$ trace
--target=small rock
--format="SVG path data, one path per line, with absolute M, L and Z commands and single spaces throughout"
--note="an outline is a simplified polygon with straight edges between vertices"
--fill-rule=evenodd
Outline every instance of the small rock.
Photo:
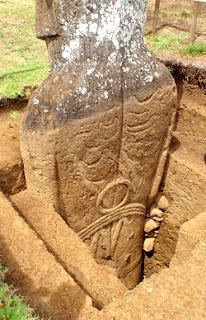
M 163 217 L 161 218 L 154 216 L 153 218 L 154 220 L 159 222 L 163 222 L 164 218 L 163 220 Z
M 163 221 L 163 210 L 162 212 L 159 208 L 153 207 L 150 212 L 150 217 L 157 221 Z
M 144 244 L 143 248 L 145 252 L 149 252 L 153 250 L 154 249 L 155 239 L 156 238 L 146 238 L 144 242 Z
M 162 197 L 161 195 L 157 202 L 157 204 L 159 208 L 159 209 L 164 210 L 168 209 L 169 205 L 169 203 L 167 199 L 163 194 Z
M 148 233 L 156 229 L 160 226 L 160 223 L 157 221 L 152 220 L 154 219 L 146 219 L 144 230 L 147 234 Z

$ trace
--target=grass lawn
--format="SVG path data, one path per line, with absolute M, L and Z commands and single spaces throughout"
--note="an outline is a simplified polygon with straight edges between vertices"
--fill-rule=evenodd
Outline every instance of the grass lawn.
M 36 40 L 35 33 L 35 24 L 34 17 L 35 13 L 34 4 L 34 0 L 0 0 L 0 45 L 1 49 L 0 70 L 0 96 L 6 96 L 4 97 L 14 98 L 25 95 L 24 90 L 25 87 L 31 87 L 38 86 L 46 76 L 49 68 L 47 53 L 44 41 Z
M 198 56 L 206 54 L 206 46 L 205 25 L 206 9 L 204 6 L 200 7 L 197 22 L 197 27 L 196 29 L 199 33 L 198 38 L 197 36 L 193 45 L 189 45 L 189 31 L 191 26 L 192 18 L 193 2 L 184 0 L 176 1 L 173 0 L 169 1 L 161 1 L 160 6 L 157 26 L 166 25 L 162 28 L 154 35 L 151 34 L 146 36 L 146 42 L 147 46 L 151 52 L 158 56 L 158 54 L 162 56 L 164 55 L 171 56 L 175 54 L 188 60 L 194 61 L 193 57 L 199 58 Z M 147 0 L 147 12 L 148 20 L 145 29 L 147 34 L 150 30 L 151 32 L 153 21 L 155 0 Z
M 161 51 L 161 54 L 174 53 L 178 53 L 182 56 L 186 56 L 193 57 L 200 55 L 205 55 L 206 53 L 206 43 L 200 41 L 192 45 L 188 45 L 188 34 L 189 33 L 180 31 L 175 33 L 176 32 L 171 32 L 171 29 L 167 30 L 164 30 L 156 35 L 152 35 L 146 36 L 146 42 L 147 46 L 152 53 L 157 54 Z

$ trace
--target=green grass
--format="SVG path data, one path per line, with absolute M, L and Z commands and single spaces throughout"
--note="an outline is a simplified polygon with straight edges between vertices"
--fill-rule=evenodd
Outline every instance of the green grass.
M 183 49 L 183 53 L 194 57 L 194 56 L 206 54 L 206 43 L 203 43 L 199 44 L 195 44 L 191 45 L 186 48 Z
M 31 313 L 32 311 L 30 307 L 23 303 L 21 299 L 17 296 L 12 294 L 11 290 L 9 289 L 8 285 L 5 284 L 0 287 L 0 299 L 1 303 L 0 308 L 0 319 L 3 320 L 28 320 L 41 319 L 38 317 L 33 317 Z M 5 304 L 5 308 L 1 307 L 4 300 Z
M 150 50 L 151 51 L 155 53 L 160 52 L 164 53 L 172 51 L 174 52 L 178 52 L 185 44 L 186 43 L 188 38 L 188 34 L 186 33 L 181 32 L 177 35 L 176 35 L 172 33 L 163 31 L 162 33 L 158 35 L 146 36 L 147 45 Z
M 14 110 L 13 109 L 10 113 L 10 117 L 14 119 L 18 118 L 19 114 L 19 112 Z
M 146 36 L 146 43 L 149 50 L 155 54 L 159 53 L 159 52 L 163 54 L 170 53 L 178 53 L 183 56 L 188 56 L 193 57 L 202 54 L 202 55 L 206 54 L 206 44 L 204 43 L 197 44 L 191 45 L 188 44 L 188 33 L 186 32 L 180 32 L 176 34 L 170 32 L 164 31 L 157 35 L 152 35 Z
M 184 9 L 181 11 L 181 17 L 185 18 L 190 17 L 191 17 L 191 13 Z
M 48 69 L 49 68 L 46 47 L 44 42 L 35 38 L 35 17 L 34 0 L 8 0 L 0 2 L 0 45 L 1 49 L 0 70 L 0 96 L 5 96 L 10 98 L 14 98 L 25 95 L 24 87 L 34 87 L 39 85 L 44 80 L 47 75 Z
M 148 4 L 147 5 L 147 10 L 151 12 L 152 13 L 154 13 L 155 9 L 153 8 L 155 7 Z
M 41 320 L 40 317 L 32 315 L 32 309 L 27 305 L 23 302 L 21 298 L 14 294 L 14 292 L 5 282 L 5 275 L 7 271 L 6 267 L 5 269 L 0 263 L 0 320 Z

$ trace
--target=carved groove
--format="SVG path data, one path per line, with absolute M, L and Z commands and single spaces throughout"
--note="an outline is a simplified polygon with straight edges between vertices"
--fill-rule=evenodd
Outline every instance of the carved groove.
M 100 218 L 78 233 L 79 237 L 84 241 L 89 238 L 97 232 L 113 222 L 125 217 L 137 215 L 142 216 L 144 217 L 145 213 L 145 208 L 146 207 L 141 204 L 129 204 L 110 213 Z

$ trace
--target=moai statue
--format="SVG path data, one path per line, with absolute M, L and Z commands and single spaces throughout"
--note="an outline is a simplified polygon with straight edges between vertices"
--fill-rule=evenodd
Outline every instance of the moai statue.
M 52 204 L 66 222 L 90 248 L 98 263 L 106 264 L 115 270 L 116 274 L 128 288 L 134 288 L 141 279 L 143 236 L 145 214 L 157 192 L 161 179 L 170 141 L 176 105 L 176 88 L 173 80 L 166 68 L 155 60 L 145 47 L 143 32 L 145 20 L 146 0 L 36 0 L 36 25 L 37 37 L 46 40 L 51 67 L 48 77 L 31 98 L 28 110 L 22 126 L 21 139 L 21 149 L 25 167 L 27 186 L 31 193 Z

